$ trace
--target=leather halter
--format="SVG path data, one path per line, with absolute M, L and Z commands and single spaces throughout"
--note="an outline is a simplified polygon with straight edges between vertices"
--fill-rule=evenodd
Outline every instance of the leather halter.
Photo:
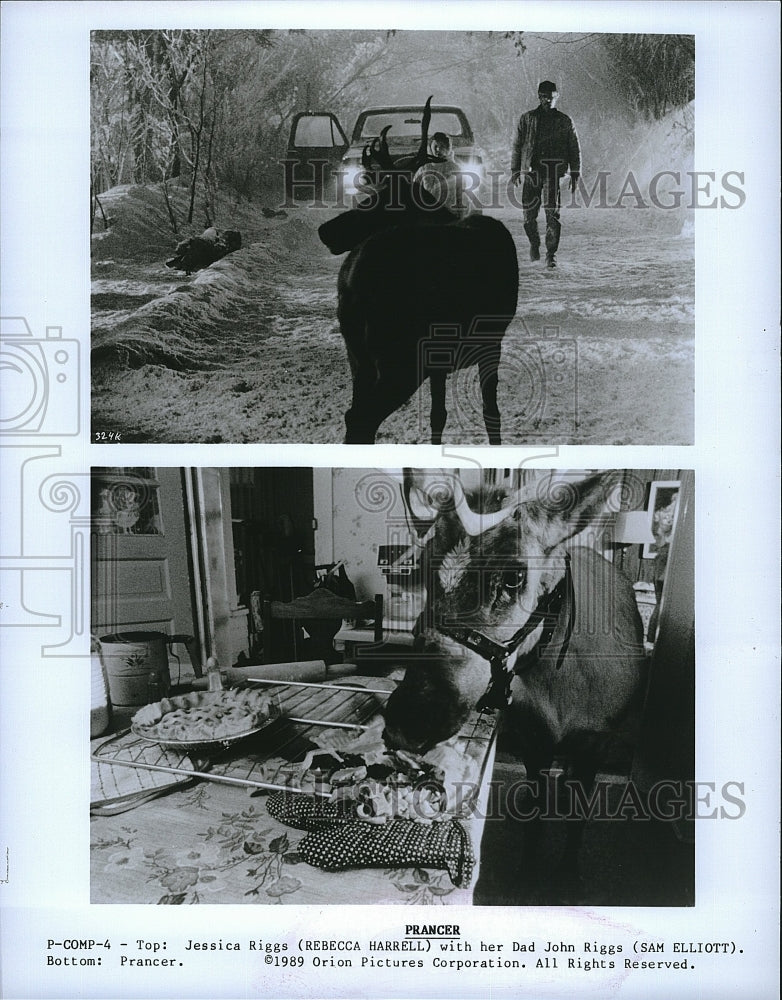
M 511 671 L 507 667 L 507 660 L 542 623 L 543 627 L 540 638 L 534 648 L 539 659 L 551 641 L 561 618 L 565 615 L 565 632 L 556 661 L 556 669 L 560 669 L 567 653 L 574 625 L 575 597 L 570 561 L 570 555 L 565 554 L 565 575 L 551 591 L 543 595 L 524 625 L 505 643 L 498 642 L 479 630 L 467 628 L 437 626 L 436 630 L 489 661 L 491 670 L 491 679 L 486 690 L 477 703 L 477 710 L 507 707 L 511 702 L 510 684 L 514 673 L 521 673 L 523 669 L 517 665 Z M 527 669 L 532 663 L 531 658 L 525 665 Z

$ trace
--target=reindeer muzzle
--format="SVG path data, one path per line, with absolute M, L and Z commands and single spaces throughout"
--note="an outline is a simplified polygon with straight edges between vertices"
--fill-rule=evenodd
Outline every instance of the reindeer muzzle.
M 540 638 L 534 647 L 539 658 L 550 644 L 560 622 L 564 617 L 564 635 L 555 664 L 557 671 L 561 668 L 568 650 L 574 624 L 575 606 L 575 596 L 569 555 L 565 555 L 565 574 L 555 588 L 541 598 L 536 607 L 522 627 L 506 643 L 501 643 L 477 629 L 437 625 L 437 631 L 490 662 L 491 677 L 488 687 L 475 706 L 480 711 L 505 708 L 511 703 L 512 697 L 510 689 L 514 672 L 522 672 L 517 663 L 512 671 L 507 668 L 509 658 L 539 626 L 543 626 Z

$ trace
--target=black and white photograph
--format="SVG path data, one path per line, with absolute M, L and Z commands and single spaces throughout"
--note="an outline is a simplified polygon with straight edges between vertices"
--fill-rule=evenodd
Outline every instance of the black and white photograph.
M 566 472 L 264 468 L 196 469 L 98 468 L 92 470 L 94 705 L 91 715 L 91 900 L 98 903 L 406 904 L 688 906 L 694 905 L 694 732 L 693 475 L 679 470 Z M 659 593 L 653 640 L 641 617 L 651 573 L 638 544 L 615 540 L 616 521 L 641 511 L 658 476 L 680 476 L 682 515 Z
M 774 1000 L 779 997 L 780 799 L 780 4 L 763 0 L 611 0 L 340 0 L 116 0 L 1 0 L 0 38 L 0 995 L 9 1000 L 323 1000 L 436 1000 L 441 997 Z
M 715 200 L 736 209 L 745 198 L 739 176 L 699 177 L 694 168 L 696 51 L 694 35 L 515 31 L 411 31 L 389 30 L 208 31 L 196 30 L 94 31 L 90 41 L 90 182 L 92 429 L 96 442 L 244 442 L 671 445 L 694 443 L 694 211 Z

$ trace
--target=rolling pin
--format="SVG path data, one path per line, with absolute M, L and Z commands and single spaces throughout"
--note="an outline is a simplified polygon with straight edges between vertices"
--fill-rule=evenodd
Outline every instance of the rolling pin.
M 261 678 L 283 682 L 288 681 L 323 682 L 355 674 L 357 669 L 355 664 L 348 663 L 334 664 L 328 667 L 323 659 L 274 664 L 262 664 L 238 668 L 229 668 L 220 671 L 223 687 L 229 687 L 250 678 Z M 209 683 L 207 676 L 193 680 L 192 685 L 194 689 L 206 689 Z

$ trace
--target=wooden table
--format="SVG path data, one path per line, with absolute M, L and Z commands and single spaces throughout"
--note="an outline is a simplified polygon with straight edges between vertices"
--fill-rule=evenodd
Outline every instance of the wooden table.
M 278 823 L 267 811 L 268 789 L 244 783 L 248 761 L 261 760 L 250 745 L 230 752 L 221 766 L 229 780 L 215 780 L 125 766 L 100 764 L 104 787 L 93 791 L 93 801 L 131 790 L 167 791 L 125 812 L 91 816 L 91 902 L 96 903 L 124 903 L 179 904 L 187 903 L 398 904 L 470 904 L 479 869 L 479 853 L 494 757 L 496 732 L 493 717 L 474 715 L 462 731 L 460 748 L 470 747 L 480 770 L 480 784 L 472 812 L 463 822 L 478 858 L 469 884 L 456 888 L 444 869 L 410 866 L 393 869 L 358 868 L 332 874 L 303 862 L 296 849 L 307 832 Z M 378 686 L 379 678 L 350 678 L 367 688 Z M 93 749 L 106 743 L 103 738 L 93 742 Z M 98 769 L 93 761 L 93 783 Z

